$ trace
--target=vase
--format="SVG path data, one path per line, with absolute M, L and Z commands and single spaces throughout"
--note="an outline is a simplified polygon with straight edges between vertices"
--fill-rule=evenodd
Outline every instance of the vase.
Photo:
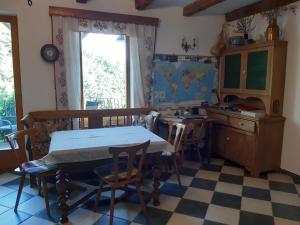
M 267 28 L 266 33 L 266 40 L 269 41 L 274 41 L 279 40 L 279 26 L 278 26 L 276 18 L 272 18 Z

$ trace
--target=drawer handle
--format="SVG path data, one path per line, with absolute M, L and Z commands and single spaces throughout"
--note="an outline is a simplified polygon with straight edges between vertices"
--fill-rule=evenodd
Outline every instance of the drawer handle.
M 229 141 L 231 139 L 228 137 L 226 137 L 226 140 Z

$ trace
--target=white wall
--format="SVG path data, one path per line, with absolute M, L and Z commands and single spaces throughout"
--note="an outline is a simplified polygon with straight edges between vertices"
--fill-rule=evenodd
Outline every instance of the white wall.
M 283 115 L 286 119 L 284 134 L 281 167 L 286 170 L 300 175 L 300 24 L 300 2 L 296 2 L 298 3 L 292 4 L 297 6 L 296 16 L 290 13 L 286 14 L 279 18 L 278 23 L 281 28 L 281 30 L 284 34 L 284 39 L 288 41 L 288 49 L 287 62 L 286 77 Z M 255 20 L 256 28 L 252 35 L 252 38 L 257 39 L 263 35 L 268 25 L 266 20 L 259 15 L 255 15 Z
M 55 109 L 55 96 L 54 87 L 53 66 L 46 63 L 40 58 L 40 48 L 47 43 L 51 43 L 51 23 L 48 11 L 49 5 L 53 6 L 75 8 L 79 8 L 91 10 L 147 16 L 158 17 L 161 22 L 158 29 L 156 51 L 157 53 L 174 54 L 184 54 L 180 46 L 180 40 L 185 35 L 193 37 L 196 36 L 200 39 L 200 49 L 191 54 L 209 55 L 209 49 L 214 43 L 224 21 L 224 16 L 184 18 L 182 15 L 182 9 L 178 7 L 163 8 L 140 11 L 135 10 L 134 0 L 90 0 L 88 4 L 81 4 L 75 3 L 75 0 L 33 0 L 33 6 L 29 7 L 26 0 L 0 0 L 0 12 L 9 12 L 18 16 L 19 28 L 22 86 L 24 114 L 30 111 L 41 110 L 51 110 Z

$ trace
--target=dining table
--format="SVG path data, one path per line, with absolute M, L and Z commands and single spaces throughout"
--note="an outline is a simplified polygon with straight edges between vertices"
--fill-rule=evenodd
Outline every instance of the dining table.
M 58 197 L 58 206 L 57 210 L 60 216 L 60 223 L 67 223 L 69 214 L 81 204 L 82 204 L 92 197 L 96 192 L 98 187 L 86 184 L 82 189 L 82 194 L 74 199 L 70 199 L 70 191 L 71 183 L 69 179 L 69 174 L 80 172 L 90 171 L 113 158 L 109 151 L 109 147 L 137 145 L 150 140 L 150 144 L 147 150 L 146 158 L 151 162 L 151 166 L 153 178 L 153 190 L 151 194 L 155 206 L 159 206 L 160 186 L 160 176 L 161 174 L 160 167 L 162 152 L 174 152 L 174 147 L 165 140 L 145 128 L 141 126 L 125 126 L 123 127 L 118 127 L 76 130 L 56 131 L 51 134 L 51 140 L 48 154 L 42 160 L 47 164 L 52 164 L 57 167 L 56 178 L 56 186 Z M 77 185 L 79 188 L 83 186 Z

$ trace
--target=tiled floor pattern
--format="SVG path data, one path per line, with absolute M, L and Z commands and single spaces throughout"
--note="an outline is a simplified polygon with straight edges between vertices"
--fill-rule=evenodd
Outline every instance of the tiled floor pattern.
M 137 196 L 133 195 L 126 201 L 120 201 L 116 205 L 114 225 L 137 225 L 141 224 L 150 225 L 220 225 L 224 224 L 235 225 L 300 225 L 300 180 L 284 174 L 274 173 L 264 174 L 257 178 L 250 177 L 244 169 L 232 163 L 219 159 L 213 159 L 211 165 L 203 169 L 198 162 L 186 161 L 181 173 L 182 187 L 177 184 L 176 176 L 169 174 L 164 174 L 161 184 L 160 207 L 154 207 L 151 202 L 150 196 L 147 191 L 151 190 L 151 182 L 147 179 L 143 188 L 145 192 L 144 198 L 147 204 L 147 215 L 143 214 L 140 210 Z M 10 174 L 1 174 L 0 179 L 0 225 L 13 225 L 17 224 L 28 225 L 49 225 L 54 223 L 48 220 L 43 199 L 38 194 L 36 190 L 29 187 L 27 180 L 17 215 L 13 210 L 18 184 L 18 176 Z M 81 225 L 104 225 L 109 223 L 109 204 L 101 204 L 96 212 L 93 211 L 93 198 L 72 213 L 69 217 L 70 221 L 68 224 Z M 50 188 L 51 210 L 53 217 L 57 219 L 55 188 Z M 102 199 L 109 203 L 110 193 L 103 193 Z

